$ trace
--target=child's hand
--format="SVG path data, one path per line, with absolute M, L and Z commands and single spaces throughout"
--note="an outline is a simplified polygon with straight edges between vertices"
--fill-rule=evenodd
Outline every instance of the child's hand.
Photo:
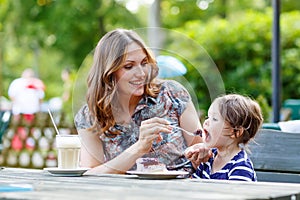
M 196 144 L 187 148 L 184 153 L 185 157 L 191 161 L 194 167 L 195 168 L 196 168 L 203 162 L 207 162 L 209 158 L 213 155 L 211 150 L 202 143 L 197 143 L 199 144 Z

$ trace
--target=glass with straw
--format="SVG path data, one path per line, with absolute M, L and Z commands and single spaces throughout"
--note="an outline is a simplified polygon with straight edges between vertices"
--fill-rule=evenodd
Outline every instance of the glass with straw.
M 75 169 L 79 168 L 79 160 L 81 144 L 80 140 L 78 135 L 63 135 L 59 133 L 58 129 L 51 113 L 49 109 L 48 110 L 48 111 L 57 134 L 56 137 L 56 145 L 58 152 L 58 168 L 63 169 Z

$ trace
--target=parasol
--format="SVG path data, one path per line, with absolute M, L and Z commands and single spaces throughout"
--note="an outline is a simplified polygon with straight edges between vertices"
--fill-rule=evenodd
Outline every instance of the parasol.
M 156 57 L 157 64 L 159 68 L 158 78 L 167 78 L 184 75 L 187 71 L 186 67 L 183 64 L 183 63 L 176 58 L 171 56 L 167 56 L 161 55 Z

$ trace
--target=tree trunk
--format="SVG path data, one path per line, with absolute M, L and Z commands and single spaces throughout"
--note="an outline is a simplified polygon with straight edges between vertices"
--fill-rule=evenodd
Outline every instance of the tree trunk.
M 159 55 L 159 52 L 163 45 L 163 40 L 164 40 L 162 32 L 160 28 L 161 26 L 161 16 L 160 14 L 161 8 L 160 6 L 161 0 L 154 0 L 153 4 L 150 7 L 148 19 L 148 28 L 149 26 L 148 33 L 148 38 L 149 46 L 152 50 L 156 57 L 157 56 Z

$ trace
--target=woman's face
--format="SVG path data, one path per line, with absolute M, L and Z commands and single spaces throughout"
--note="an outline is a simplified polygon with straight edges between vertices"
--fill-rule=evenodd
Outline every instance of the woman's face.
M 135 43 L 131 43 L 128 47 L 127 56 L 125 61 L 120 69 L 115 72 L 115 74 L 117 82 L 117 88 L 119 95 L 138 96 L 140 96 L 144 94 L 144 86 L 146 83 L 148 72 L 150 68 L 148 64 L 148 60 L 146 55 L 141 47 Z
M 231 142 L 229 135 L 231 135 L 232 128 L 230 126 L 224 119 L 221 115 L 219 111 L 218 104 L 214 102 L 213 102 L 210 107 L 208 111 L 208 118 L 204 121 L 203 128 L 204 129 L 203 140 L 207 147 L 215 147 L 220 148 L 224 146 L 225 146 Z

